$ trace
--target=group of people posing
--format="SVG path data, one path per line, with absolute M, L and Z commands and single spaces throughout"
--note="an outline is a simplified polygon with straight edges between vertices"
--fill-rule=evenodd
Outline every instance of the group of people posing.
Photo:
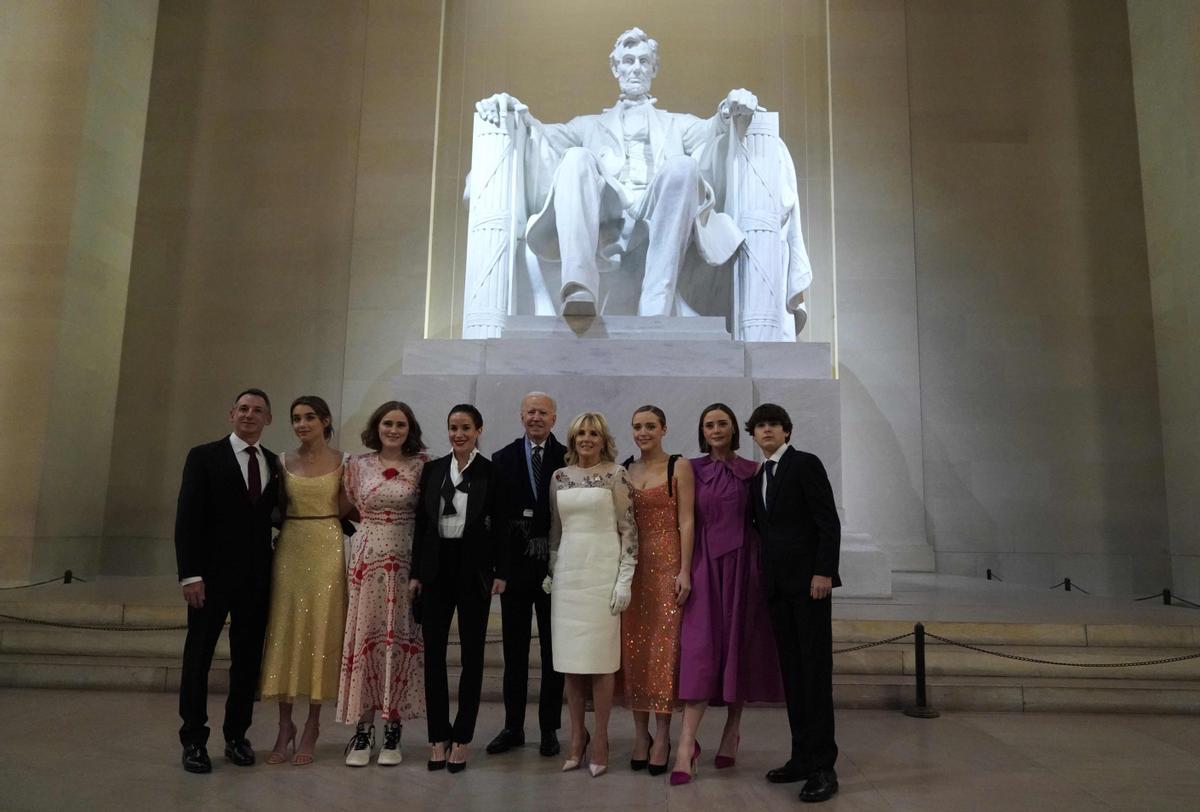
M 636 730 L 629 766 L 683 785 L 693 779 L 702 750 L 696 734 L 708 704 L 728 708 L 714 762 L 718 769 L 735 766 L 744 703 L 786 701 L 791 735 L 790 759 L 766 774 L 775 783 L 804 781 L 801 800 L 824 801 L 837 791 L 832 684 L 831 590 L 838 585 L 839 521 L 829 480 L 819 459 L 789 446 L 793 423 L 775 403 L 758 405 L 744 425 L 766 459 L 762 466 L 737 454 L 741 428 L 731 408 L 717 402 L 700 411 L 697 431 L 702 456 L 688 460 L 664 451 L 667 416 L 653 404 L 635 409 L 630 428 L 639 453 L 618 464 L 615 441 L 603 414 L 587 411 L 572 419 L 563 444 L 553 435 L 557 405 L 547 393 L 530 392 L 520 402 L 524 434 L 488 458 L 479 451 L 484 418 L 471 403 L 452 406 L 445 421 L 452 453 L 430 461 L 414 411 L 404 402 L 388 401 L 374 411 L 360 437 L 368 453 L 350 456 L 331 447 L 332 414 L 316 395 L 296 398 L 288 413 L 299 447 L 278 457 L 259 444 L 272 409 L 264 391 L 240 392 L 230 412 L 231 435 L 190 450 L 184 469 L 176 521 L 177 570 L 189 613 L 180 692 L 182 766 L 192 773 L 212 770 L 206 747 L 208 673 L 221 630 L 229 620 L 230 673 L 223 731 L 227 760 L 244 767 L 256 761 L 247 737 L 255 696 L 279 702 L 279 729 L 267 764 L 312 763 L 323 704 L 336 701 L 336 721 L 356 725 L 345 752 L 349 766 L 367 766 L 378 743 L 378 765 L 400 764 L 402 722 L 426 716 L 429 746 L 428 770 L 463 771 L 479 711 L 488 621 L 493 595 L 501 596 L 505 724 L 486 749 L 496 755 L 524 744 L 532 621 L 536 619 L 542 664 L 538 716 L 541 756 L 556 756 L 564 692 L 571 726 L 563 772 L 584 768 L 595 778 L 607 772 L 610 759 L 608 724 L 614 700 L 631 709 Z M 460 659 L 456 715 L 451 720 L 447 654 L 455 614 Z M 293 719 L 293 702 L 309 702 L 302 730 Z M 672 746 L 672 714 L 681 709 L 682 730 Z M 382 717 L 382 743 L 375 742 L 375 715 Z

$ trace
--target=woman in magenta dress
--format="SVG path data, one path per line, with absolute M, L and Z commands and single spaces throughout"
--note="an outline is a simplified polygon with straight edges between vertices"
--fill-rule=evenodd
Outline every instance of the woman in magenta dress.
M 750 483 L 758 465 L 738 455 L 738 422 L 730 407 L 717 402 L 703 409 L 699 424 L 699 446 L 707 454 L 691 460 L 695 481 L 695 548 L 692 560 L 692 593 L 683 611 L 678 696 L 686 704 L 671 784 L 687 783 L 695 773 L 696 733 L 708 704 L 728 707 L 724 729 L 714 762 L 718 769 L 734 766 L 744 702 L 783 702 L 784 693 L 764 595 L 759 584 L 759 541 L 748 520 Z

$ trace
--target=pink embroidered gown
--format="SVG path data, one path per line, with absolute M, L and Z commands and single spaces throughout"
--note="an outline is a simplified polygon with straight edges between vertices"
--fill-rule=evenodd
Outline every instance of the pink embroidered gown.
M 391 469 L 382 463 L 377 452 L 354 456 L 347 464 L 344 479 L 346 493 L 361 515 L 362 523 L 350 541 L 349 606 L 346 620 L 336 720 L 354 724 L 368 708 L 381 711 L 384 720 L 407 720 L 424 716 L 424 652 L 421 628 L 413 619 L 408 591 L 419 479 L 426 457 L 423 453 Z

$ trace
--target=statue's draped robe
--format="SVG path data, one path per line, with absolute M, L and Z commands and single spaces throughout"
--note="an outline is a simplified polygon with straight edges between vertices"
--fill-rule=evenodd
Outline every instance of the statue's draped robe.
M 596 263 L 602 272 L 620 268 L 620 255 L 627 247 L 639 211 L 618 179 L 627 161 L 619 108 L 613 107 L 600 114 L 579 116 L 563 124 L 532 124 L 524 156 L 525 198 L 526 210 L 538 212 L 528 222 L 526 233 L 527 245 L 541 260 L 560 261 L 553 195 L 554 177 L 568 148 L 582 147 L 595 155 L 606 185 L 603 195 L 600 239 Z M 726 194 L 726 181 L 731 144 L 731 129 L 719 114 L 707 119 L 650 108 L 649 134 L 654 167 L 661 167 L 668 158 L 687 154 L 697 161 L 705 189 L 693 222 L 692 242 L 700 259 L 709 266 L 721 266 L 731 259 L 745 238 L 731 218 L 720 211 Z M 803 312 L 804 292 L 811 282 L 811 269 L 801 234 L 797 177 L 792 159 L 781 139 L 776 139 L 779 148 L 777 185 L 786 276 L 786 308 L 789 313 Z M 790 318 L 784 335 L 779 340 L 795 340 Z M 681 285 L 691 270 L 687 266 L 681 272 Z M 742 146 L 732 141 L 733 150 Z

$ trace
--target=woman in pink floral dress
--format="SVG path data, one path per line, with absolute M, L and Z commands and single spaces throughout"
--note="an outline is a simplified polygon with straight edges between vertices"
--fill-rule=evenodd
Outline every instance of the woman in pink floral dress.
M 408 590 L 419 478 L 427 458 L 418 422 L 408 404 L 390 400 L 375 410 L 362 434 L 362 443 L 374 452 L 355 456 L 347 463 L 344 476 L 344 494 L 360 515 L 361 523 L 350 543 L 349 594 L 337 711 L 338 722 L 357 723 L 356 731 L 345 749 L 347 766 L 367 766 L 374 742 L 374 715 L 378 709 L 384 722 L 384 740 L 377 762 L 388 767 L 401 762 L 400 742 L 402 721 L 422 717 L 425 712 L 423 679 L 424 653 L 421 628 L 413 617 Z

